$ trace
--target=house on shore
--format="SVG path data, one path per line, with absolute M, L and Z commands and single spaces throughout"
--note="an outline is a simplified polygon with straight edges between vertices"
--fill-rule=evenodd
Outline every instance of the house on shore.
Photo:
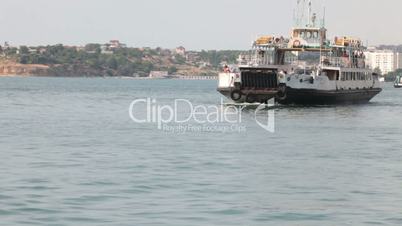
M 169 75 L 168 71 L 151 71 L 149 75 L 149 78 L 167 78 Z

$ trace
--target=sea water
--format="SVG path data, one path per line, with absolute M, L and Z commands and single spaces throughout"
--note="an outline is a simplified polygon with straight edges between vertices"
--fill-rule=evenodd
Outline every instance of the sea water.
M 221 96 L 216 90 L 216 81 L 146 80 L 87 78 L 0 78 L 0 225 L 217 225 L 402 225 L 402 92 L 385 83 L 384 91 L 368 104 L 333 106 L 281 106 L 255 114 L 255 108 L 242 111 L 241 122 L 236 122 L 237 129 L 232 129 L 230 121 L 211 123 L 209 130 L 194 121 L 168 125 L 184 127 L 188 130 L 167 131 L 153 123 L 137 123 L 132 120 L 129 109 L 134 100 L 152 98 L 155 106 L 172 106 L 176 99 L 185 99 L 195 106 L 215 106 L 222 111 Z M 273 109 L 274 113 L 274 131 L 268 131 L 255 121 Z M 146 119 L 144 107 L 133 110 L 137 117 Z M 181 109 L 177 114 L 183 114 L 189 111 Z

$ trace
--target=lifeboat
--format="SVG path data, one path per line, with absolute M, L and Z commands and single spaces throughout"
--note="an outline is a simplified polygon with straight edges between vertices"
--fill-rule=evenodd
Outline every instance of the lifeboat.
M 266 45 L 273 44 L 275 40 L 276 39 L 272 36 L 261 36 L 263 37 L 259 37 L 255 42 L 256 45 Z
M 362 44 L 361 40 L 359 38 L 345 37 L 335 37 L 335 44 L 338 46 L 349 46 L 360 47 Z

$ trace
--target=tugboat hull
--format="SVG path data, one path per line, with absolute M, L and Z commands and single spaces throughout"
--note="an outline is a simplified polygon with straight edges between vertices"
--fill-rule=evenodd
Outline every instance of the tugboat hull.
M 320 105 L 343 104 L 348 104 L 365 103 L 369 102 L 372 98 L 381 92 L 383 90 L 380 88 L 365 89 L 355 90 L 339 90 L 327 91 L 323 90 L 303 89 L 296 89 L 288 88 L 286 92 L 286 96 L 277 101 L 282 104 L 290 104 L 313 105 Z

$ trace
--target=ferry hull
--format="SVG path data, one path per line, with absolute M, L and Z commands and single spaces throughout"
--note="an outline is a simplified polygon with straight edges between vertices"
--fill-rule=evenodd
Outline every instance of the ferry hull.
M 254 103 L 258 102 L 260 103 L 264 103 L 278 95 L 276 94 L 279 92 L 275 89 L 261 90 L 238 90 L 231 88 L 218 88 L 217 91 L 227 98 L 237 103 Z M 239 93 L 241 93 L 240 98 L 233 98 L 233 92 L 236 91 Z
M 320 105 L 343 104 L 352 104 L 365 103 L 370 102 L 369 101 L 383 90 L 380 88 L 367 89 L 353 90 L 338 90 L 330 91 L 307 89 L 296 89 L 288 88 L 286 92 L 286 97 L 278 101 L 279 103 L 284 104 L 289 104 L 312 105 Z
M 233 89 L 218 89 L 219 92 L 227 98 L 230 99 L 237 103 L 251 103 L 258 102 L 263 103 L 272 98 L 275 98 L 276 102 L 286 105 L 290 104 L 307 105 L 322 105 L 345 104 L 352 104 L 367 103 L 374 97 L 382 91 L 382 88 L 377 88 L 357 90 L 345 90 L 331 91 L 308 89 L 297 89 L 287 88 L 285 97 L 281 94 L 282 98 L 278 98 L 278 91 L 270 90 L 272 91 L 262 91 L 258 92 L 254 91 L 243 91 L 240 99 L 235 98 L 235 100 L 233 100 L 232 95 Z M 252 94 L 253 98 L 249 99 Z

